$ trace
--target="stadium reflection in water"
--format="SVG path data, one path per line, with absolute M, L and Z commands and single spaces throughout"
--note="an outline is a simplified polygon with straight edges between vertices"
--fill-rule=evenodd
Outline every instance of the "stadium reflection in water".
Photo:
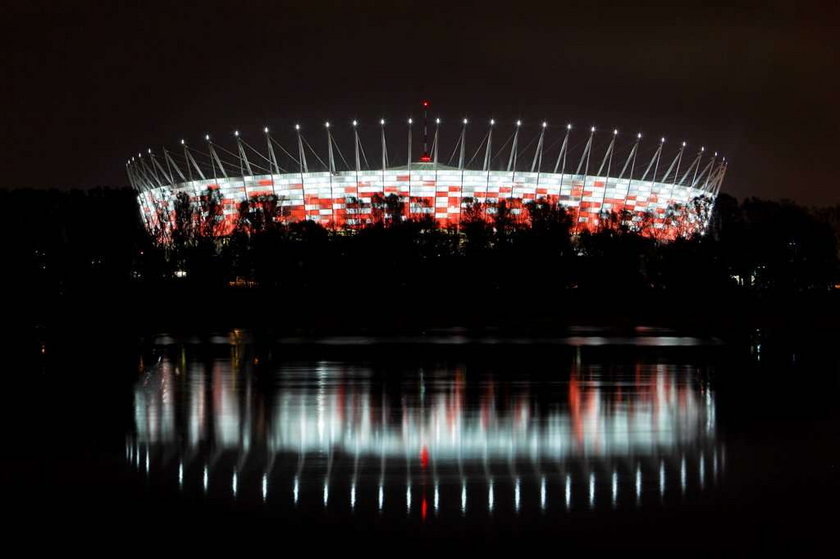
M 127 439 L 126 456 L 132 466 L 158 484 L 170 484 L 186 494 L 335 514 L 384 514 L 428 520 L 441 515 L 521 515 L 651 506 L 666 506 L 710 492 L 723 474 L 725 450 L 716 440 L 714 393 L 697 367 L 639 363 L 622 367 L 576 364 L 558 378 L 534 379 L 524 375 L 482 373 L 463 366 L 393 372 L 335 362 L 286 365 L 259 375 L 242 369 L 237 358 L 190 364 L 163 358 L 142 374 L 135 391 L 135 430 Z

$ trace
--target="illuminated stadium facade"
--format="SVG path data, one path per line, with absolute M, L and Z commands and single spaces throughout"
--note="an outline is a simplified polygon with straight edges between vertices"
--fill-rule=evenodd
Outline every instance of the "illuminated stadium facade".
M 309 219 L 329 228 L 356 228 L 384 219 L 387 198 L 398 203 L 400 219 L 433 219 L 439 226 L 457 228 L 470 216 L 491 220 L 503 202 L 514 220 L 527 221 L 527 203 L 538 201 L 563 205 L 573 219 L 575 232 L 598 229 L 610 215 L 633 230 L 665 239 L 704 231 L 726 172 L 726 159 L 701 147 L 693 153 L 684 141 L 671 151 L 663 137 L 647 147 L 640 133 L 623 143 L 617 130 L 602 132 L 593 127 L 578 135 L 569 124 L 556 133 L 544 122 L 525 140 L 527 128 L 518 120 L 505 135 L 497 122 L 490 120 L 477 147 L 467 146 L 468 119 L 459 122 L 459 133 L 445 153 L 452 153 L 444 163 L 440 119 L 430 123 L 423 117 L 423 152 L 413 149 L 414 132 L 412 118 L 407 121 L 407 141 L 395 149 L 386 138 L 386 120 L 378 121 L 375 157 L 369 157 L 360 137 L 361 123 L 352 121 L 352 148 L 345 158 L 330 122 L 323 126 L 324 153 L 317 152 L 296 124 L 291 142 L 295 147 L 287 150 L 265 127 L 259 150 L 235 131 L 231 150 L 205 136 L 206 150 L 197 150 L 182 140 L 180 150 L 148 151 L 128 160 L 127 169 L 147 230 L 165 243 L 176 226 L 176 199 L 190 200 L 200 221 L 207 221 L 206 198 L 213 192 L 218 201 L 211 235 L 229 235 L 236 226 L 242 202 L 260 204 L 271 197 L 277 209 L 274 219 L 287 223 Z M 396 152 L 405 153 L 400 163 L 388 157 Z M 427 131 L 431 126 L 433 135 L 429 148 Z

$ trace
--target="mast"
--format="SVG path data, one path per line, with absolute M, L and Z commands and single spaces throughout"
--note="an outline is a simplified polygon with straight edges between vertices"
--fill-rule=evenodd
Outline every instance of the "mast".
M 651 182 L 651 190 L 656 177 L 657 172 L 662 150 L 664 145 L 665 139 L 663 136 L 660 140 L 660 143 L 657 149 L 647 167 L 640 180 L 643 182 L 646 178 L 649 171 L 652 166 L 654 167 L 654 171 L 653 178 Z
M 304 173 L 308 173 L 308 168 L 303 147 L 299 124 L 295 124 L 296 133 L 299 151 L 299 169 L 301 181 L 301 187 L 303 199 L 303 204 L 304 220 L 308 220 L 308 215 L 306 205 L 306 194 Z
M 459 167 L 461 171 L 460 176 L 458 206 L 458 216 L 457 227 L 460 231 L 460 223 L 462 215 L 463 197 L 464 170 L 466 150 L 465 148 L 466 134 L 466 129 L 468 121 L 467 118 L 463 118 L 463 123 L 460 140 Z
M 380 122 L 381 128 L 381 152 L 382 174 L 382 178 L 383 198 L 385 194 L 385 171 L 388 165 L 387 149 L 385 133 L 385 120 L 381 118 Z
M 191 168 L 195 168 L 201 180 L 206 180 L 205 176 L 201 169 L 198 165 L 187 146 L 184 139 L 180 140 L 184 150 L 185 158 L 188 162 L 187 168 L 188 166 L 189 178 L 191 182 L 193 180 Z M 193 165 L 190 168 L 190 162 Z
M 223 178 L 229 178 L 214 148 L 214 146 L 210 138 L 209 133 L 204 137 L 208 144 L 208 148 L 211 156 L 211 160 L 215 162 L 222 174 Z M 215 174 L 215 167 L 214 170 L 214 180 L 218 180 Z
M 440 118 L 435 118 L 435 133 L 432 146 L 433 156 L 433 165 L 435 173 L 435 181 L 437 181 L 438 159 L 439 137 L 440 122 Z
M 588 177 L 588 171 L 594 134 L 596 129 L 593 125 L 591 128 L 590 135 L 575 174 L 579 176 L 581 167 L 585 161 L 584 173 L 584 177 L 578 202 L 577 211 L 577 221 L 574 229 L 577 230 L 580 220 L 581 208 L 585 189 L 586 181 Z
M 429 101 L 423 101 L 422 106 L 423 104 L 423 154 L 421 157 L 421 162 L 429 162 L 431 159 L 428 149 L 428 134 L 427 125 L 428 109 L 430 105 Z
M 356 119 L 352 121 L 354 136 L 355 160 L 355 172 L 356 194 L 356 205 L 357 225 L 359 225 L 361 220 L 361 200 L 359 192 L 359 177 L 361 161 L 360 158 L 360 142 L 357 127 L 358 123 Z
M 559 187 L 558 190 L 558 204 L 560 197 L 562 194 L 563 183 L 567 158 L 569 137 L 572 126 L 569 122 L 566 127 L 566 131 L 557 160 L 553 171 L 556 175 L 558 167 L 562 164 Z
M 676 169 L 674 175 L 669 191 L 668 197 L 666 199 L 666 206 L 670 206 L 673 199 L 673 192 L 679 173 L 680 163 L 687 143 L 684 140 L 675 158 L 672 162 L 663 178 L 663 182 L 666 182 L 674 165 L 676 165 Z
M 604 161 L 603 159 L 598 172 L 598 176 L 603 176 L 605 175 L 601 175 L 605 162 L 607 167 L 607 172 L 605 176 L 603 194 L 599 208 L 599 214 L 603 214 L 603 206 L 605 202 L 605 198 L 611 171 L 611 166 L 614 150 L 614 145 L 618 134 L 618 130 L 614 129 L 612 139 L 605 154 Z
M 626 208 L 627 202 L 634 174 L 636 158 L 637 157 L 638 149 L 642 135 L 641 133 L 637 133 L 636 140 L 626 161 L 619 176 L 619 180 L 623 177 L 624 173 L 629 163 L 630 167 L 630 171 L 627 188 L 625 192 L 623 209 Z
M 165 158 L 167 162 L 167 167 L 176 171 L 182 182 L 187 181 L 183 173 L 171 156 L 169 152 L 166 148 L 163 148 L 164 159 Z
M 492 149 L 492 137 L 493 127 L 495 123 L 494 119 L 491 118 L 488 133 L 488 138 L 485 153 L 484 163 L 483 167 L 486 172 L 485 199 L 483 204 L 485 209 L 484 214 L 486 220 L 486 214 L 487 196 L 489 192 L 489 183 Z
M 544 137 L 547 125 L 547 122 L 543 121 L 533 161 L 531 167 L 531 173 L 533 173 L 536 166 L 537 176 L 536 188 L 538 188 L 539 184 L 541 168 L 543 153 Z M 536 192 L 535 197 L 536 199 Z
M 269 133 L 269 129 L 266 125 L 264 129 L 269 157 L 269 171 L 273 195 L 276 196 L 276 192 L 274 175 L 279 173 L 279 169 L 277 163 L 275 154 Z
M 407 159 L 408 181 L 408 192 L 407 211 L 408 219 L 411 220 L 411 205 L 412 201 L 411 192 L 411 173 L 412 151 L 412 129 L 413 119 L 409 117 L 408 122 Z
M 335 213 L 335 202 L 333 182 L 333 176 L 336 172 L 333 148 L 333 143 L 330 128 L 330 124 L 327 120 L 325 124 L 328 148 L 328 167 L 329 183 L 331 206 L 331 211 L 333 226 L 334 228 L 336 224 Z

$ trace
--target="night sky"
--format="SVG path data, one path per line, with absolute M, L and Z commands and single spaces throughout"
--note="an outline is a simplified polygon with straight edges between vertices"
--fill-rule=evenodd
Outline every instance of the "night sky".
M 659 136 L 723 152 L 731 163 L 723 190 L 738 197 L 793 198 L 807 204 L 840 204 L 836 167 L 840 149 L 840 3 L 746 2 L 734 7 L 718 2 L 672 5 L 664 1 L 615 6 L 585 1 L 544 5 L 521 2 L 460 4 L 361 2 L 164 2 L 17 2 L 5 2 L 0 20 L 0 140 L 1 188 L 126 186 L 125 159 L 148 147 L 175 146 L 182 137 L 197 144 L 208 131 L 221 141 L 236 129 L 261 141 L 261 126 L 291 127 L 296 121 L 311 129 L 328 119 L 339 125 L 355 118 L 372 124 L 381 117 L 403 121 L 427 97 L 446 122 L 466 116 L 475 121 L 521 119 L 533 127 L 546 118 L 556 139 L 567 122 L 646 135 L 649 149 Z

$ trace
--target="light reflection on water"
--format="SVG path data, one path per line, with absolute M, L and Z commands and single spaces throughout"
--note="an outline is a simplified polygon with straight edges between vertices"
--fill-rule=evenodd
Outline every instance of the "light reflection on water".
M 159 484 L 173 483 L 182 493 L 312 512 L 400 515 L 421 518 L 451 514 L 470 516 L 543 514 L 652 505 L 667 506 L 712 490 L 723 471 L 725 452 L 716 439 L 714 391 L 697 367 L 657 363 L 624 365 L 577 362 L 551 379 L 493 373 L 462 364 L 394 371 L 343 362 L 286 363 L 260 375 L 241 365 L 239 355 L 207 361 L 171 360 L 165 351 L 157 364 L 143 372 L 135 387 L 135 431 L 129 435 L 125 453 L 129 464 Z

